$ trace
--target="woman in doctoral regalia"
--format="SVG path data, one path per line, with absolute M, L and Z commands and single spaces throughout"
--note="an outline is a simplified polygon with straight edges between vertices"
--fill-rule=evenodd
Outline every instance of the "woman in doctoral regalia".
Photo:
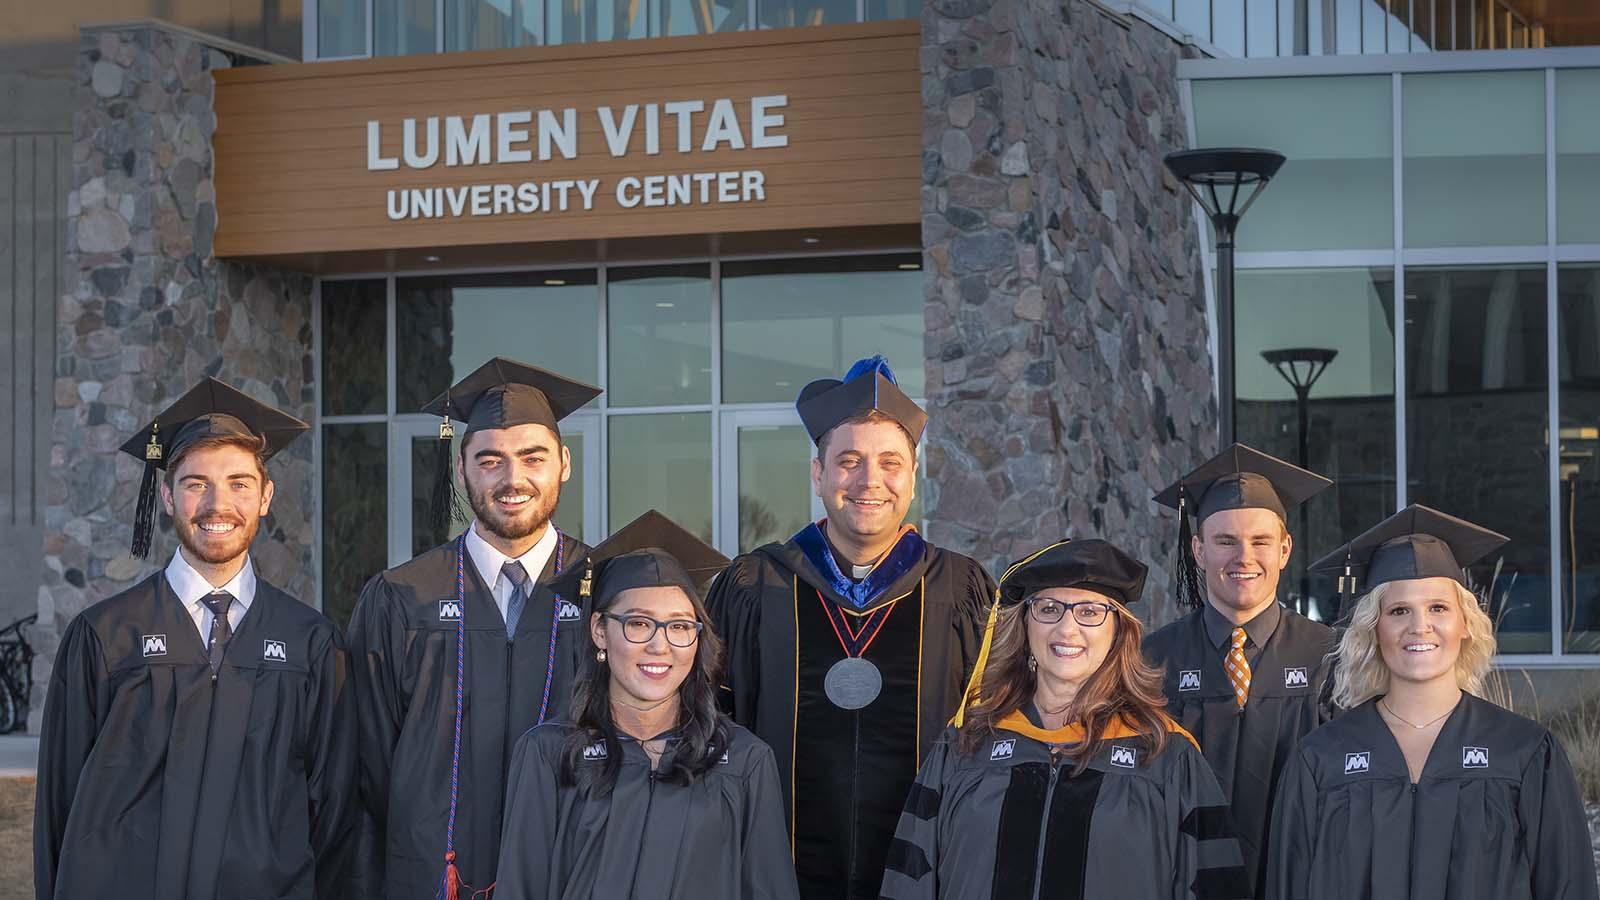
M 555 579 L 559 595 L 583 597 L 593 646 L 579 674 L 571 706 L 573 722 L 538 725 L 518 740 L 511 767 L 495 897 L 499 900 L 543 900 L 547 898 L 695 898 L 699 900 L 796 900 L 798 894 L 774 757 L 768 746 L 718 712 L 715 699 L 720 641 L 709 628 L 698 589 L 727 563 L 727 559 L 653 510 L 620 531 Z
M 1367 590 L 1355 605 L 1337 651 L 1335 701 L 1350 711 L 1304 738 L 1283 777 L 1276 806 L 1267 896 L 1284 900 L 1592 900 L 1597 897 L 1595 868 L 1584 811 L 1569 762 L 1558 741 L 1543 727 L 1480 697 L 1495 650 L 1493 627 L 1461 571 L 1506 544 L 1506 537 L 1425 507 L 1413 504 L 1313 566 L 1320 571 L 1339 571 L 1347 588 L 1359 577 Z
M 1142 624 L 1127 608 L 1142 592 L 1147 568 L 1104 540 L 1053 543 L 1010 567 L 1001 579 L 966 704 L 932 750 L 909 794 L 891 849 L 881 894 L 891 900 L 1086 897 L 1098 900 L 1145 900 L 1248 897 L 1241 859 L 1217 780 L 1190 736 L 1162 711 L 1161 677 L 1141 659 Z

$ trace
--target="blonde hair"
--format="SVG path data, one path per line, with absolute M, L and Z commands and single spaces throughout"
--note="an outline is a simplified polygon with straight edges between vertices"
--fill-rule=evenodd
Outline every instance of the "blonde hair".
M 1390 674 L 1378 644 L 1376 629 L 1384 598 L 1394 582 L 1386 582 L 1375 587 L 1357 601 L 1346 628 L 1333 655 L 1335 659 L 1335 685 L 1333 699 L 1338 706 L 1349 709 L 1389 690 Z M 1457 606 L 1463 616 L 1466 632 L 1455 667 L 1456 679 L 1460 688 L 1467 693 L 1482 697 L 1486 677 L 1496 651 L 1493 623 L 1471 590 L 1452 580 L 1456 592 Z

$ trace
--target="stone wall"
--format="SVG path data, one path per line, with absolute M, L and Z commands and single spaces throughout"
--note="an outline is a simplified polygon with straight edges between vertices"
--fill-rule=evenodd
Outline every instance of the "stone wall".
M 926 280 L 926 360 L 932 420 L 925 444 L 931 538 L 997 567 L 1062 536 L 1104 536 L 1151 564 L 1148 617 L 1157 623 L 1172 618 L 1169 571 L 1177 518 L 1149 502 L 1153 493 L 1216 450 L 1216 421 L 1198 240 L 1188 196 L 1163 167 L 1163 155 L 1186 146 L 1176 73 L 1181 47 L 1141 21 L 1110 14 L 1087 0 L 928 0 L 923 12 L 923 228 Z
M 64 287 L 57 314 L 55 398 L 39 609 L 32 726 L 36 729 L 59 633 L 79 610 L 126 587 L 167 562 L 176 544 L 164 515 L 148 562 L 129 557 L 131 525 L 142 465 L 116 448 L 204 375 L 213 375 L 309 421 L 313 414 L 311 278 L 267 268 L 222 263 L 211 255 L 216 212 L 211 138 L 215 130 L 212 70 L 248 61 L 207 46 L 193 35 L 148 24 L 84 30 L 78 55 Z M 262 576 L 300 597 L 310 597 L 313 588 L 311 439 L 307 435 L 269 463 L 278 490 L 271 515 L 263 524 L 252 552 Z

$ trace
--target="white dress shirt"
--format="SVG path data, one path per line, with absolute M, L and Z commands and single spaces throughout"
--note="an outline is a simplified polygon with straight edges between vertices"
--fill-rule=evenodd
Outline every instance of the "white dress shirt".
M 254 598 L 258 581 L 252 563 L 248 555 L 241 570 L 228 582 L 219 588 L 212 585 L 190 565 L 180 551 L 175 551 L 174 556 L 165 571 L 165 576 L 174 593 L 194 621 L 203 643 L 209 641 L 213 615 L 203 600 L 218 589 L 232 594 L 237 602 L 229 606 L 228 619 L 231 630 L 236 631 Z
M 466 544 L 469 558 L 486 584 L 490 586 L 491 592 L 504 622 L 514 585 L 502 575 L 502 567 L 514 559 L 506 556 L 481 537 L 475 521 L 467 530 Z M 515 560 L 521 562 L 527 574 L 530 584 L 538 581 L 547 562 L 555 551 L 557 542 L 557 532 L 553 525 L 547 524 L 543 535 L 535 545 Z

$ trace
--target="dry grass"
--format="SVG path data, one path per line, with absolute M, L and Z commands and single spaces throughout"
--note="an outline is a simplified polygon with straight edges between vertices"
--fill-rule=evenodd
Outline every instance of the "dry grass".
M 0 778 L 0 900 L 24 900 L 33 896 L 32 839 L 35 780 L 31 778 Z
M 1571 761 L 1582 795 L 1587 803 L 1600 803 L 1600 695 L 1592 695 L 1543 721 L 1561 741 Z

